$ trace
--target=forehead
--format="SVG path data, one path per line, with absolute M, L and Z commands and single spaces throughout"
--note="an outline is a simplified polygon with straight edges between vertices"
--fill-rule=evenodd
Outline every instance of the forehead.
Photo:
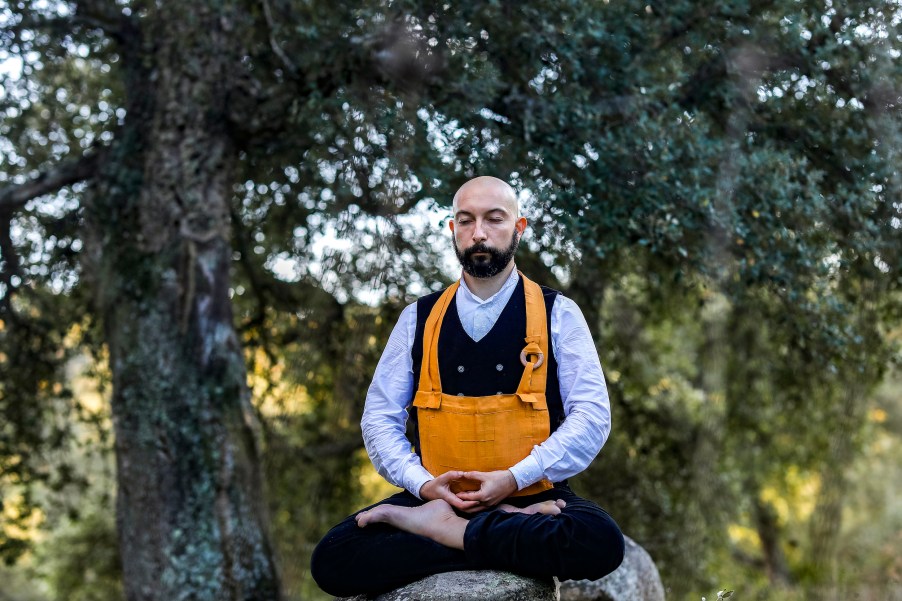
M 516 215 L 517 211 L 517 204 L 516 199 L 507 186 L 491 185 L 472 185 L 463 187 L 455 197 L 453 210 L 455 214 L 462 212 L 474 213 L 483 213 L 491 211 L 499 211 Z

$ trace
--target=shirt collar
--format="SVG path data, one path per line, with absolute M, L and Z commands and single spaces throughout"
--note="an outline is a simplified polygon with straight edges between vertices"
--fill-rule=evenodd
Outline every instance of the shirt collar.
M 471 291 L 469 289 L 464 278 L 460 277 L 460 290 L 466 295 L 468 299 L 478 304 L 486 304 L 491 303 L 503 296 L 505 292 L 516 285 L 519 279 L 518 271 L 515 265 L 508 278 L 499 290 L 499 291 L 487 299 L 484 300 L 480 298 Z

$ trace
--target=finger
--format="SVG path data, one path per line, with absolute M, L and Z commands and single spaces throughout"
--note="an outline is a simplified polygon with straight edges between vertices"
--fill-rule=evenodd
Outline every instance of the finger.
M 455 502 L 448 502 L 455 509 L 466 513 L 470 513 L 475 511 L 479 511 L 480 504 L 477 502 L 466 502 L 458 500 Z
M 448 494 L 443 496 L 443 499 L 447 501 L 453 507 L 462 511 L 467 511 L 474 506 L 478 505 L 478 501 L 464 500 L 459 498 L 454 494 L 449 492 Z
M 488 474 L 484 472 L 474 471 L 469 471 L 467 472 L 463 472 L 462 475 L 463 478 L 471 480 L 476 480 L 481 482 L 486 480 Z
M 459 471 L 449 471 L 442 474 L 436 478 L 436 481 L 442 484 L 455 480 L 459 479 L 463 477 L 463 472 Z
M 457 497 L 463 500 L 470 501 L 480 501 L 480 502 L 485 500 L 485 493 L 481 490 L 477 490 L 475 491 L 463 491 L 455 494 Z
M 488 509 L 489 507 L 481 503 L 477 503 L 477 504 L 465 509 L 460 510 L 466 513 L 476 513 Z

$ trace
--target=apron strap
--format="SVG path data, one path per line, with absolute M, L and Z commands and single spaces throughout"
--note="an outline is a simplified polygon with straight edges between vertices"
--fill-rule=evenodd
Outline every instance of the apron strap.
M 438 340 L 442 323 L 447 310 L 459 286 L 459 281 L 456 281 L 444 291 L 432 309 L 425 324 L 423 338 L 423 350 L 419 382 L 416 396 L 420 397 L 422 393 L 427 393 L 430 400 L 426 405 L 425 395 L 421 401 L 426 407 L 437 408 L 436 399 L 440 399 L 441 389 L 440 374 L 438 364 Z
M 517 395 L 526 402 L 533 402 L 526 399 L 533 398 L 533 393 L 539 393 L 543 398 L 546 390 L 547 378 L 548 334 L 546 310 L 542 291 L 540 286 L 524 276 L 522 272 L 518 272 L 524 283 L 524 287 L 526 310 L 526 334 L 525 341 L 526 345 L 521 352 L 521 359 L 524 363 L 524 372 L 517 390 Z M 534 405 L 537 409 L 545 402 Z

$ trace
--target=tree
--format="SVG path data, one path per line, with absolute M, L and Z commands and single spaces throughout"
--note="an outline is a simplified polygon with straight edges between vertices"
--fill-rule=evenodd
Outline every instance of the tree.
M 0 58 L 20 61 L 21 73 L 4 75 L 2 150 L 7 173 L 0 195 L 2 361 L 8 374 L 0 401 L 11 417 L 0 456 L 19 484 L 41 475 L 40 457 L 29 450 L 54 441 L 39 419 L 60 378 L 66 350 L 85 345 L 109 352 L 118 472 L 117 519 L 127 598 L 277 598 L 279 587 L 262 496 L 257 429 L 239 335 L 251 348 L 272 349 L 274 315 L 297 320 L 289 334 L 331 341 L 349 315 L 347 300 L 369 285 L 399 300 L 441 283 L 436 257 L 424 241 L 406 235 L 401 216 L 422 203 L 446 204 L 459 181 L 480 172 L 497 173 L 533 195 L 537 230 L 533 251 L 566 277 L 600 338 L 606 290 L 633 273 L 649 274 L 651 295 L 708 285 L 734 305 L 736 324 L 767 318 L 792 361 L 792 372 L 764 373 L 765 384 L 792 382 L 784 398 L 800 399 L 822 375 L 798 366 L 834 365 L 834 387 L 852 374 L 865 390 L 887 353 L 880 332 L 885 300 L 900 284 L 898 180 L 893 167 L 898 145 L 898 9 L 894 4 L 793 2 L 717 3 L 539 3 L 453 6 L 401 1 L 354 6 L 286 0 L 168 3 L 81 1 L 69 3 L 21 2 L 5 5 Z M 330 227 L 358 242 L 355 252 L 323 269 L 310 245 Z M 728 393 L 730 423 L 745 432 L 762 424 Z M 278 260 L 292 261 L 300 273 L 289 283 L 275 274 Z M 346 362 L 340 344 L 327 343 L 322 356 Z M 355 394 L 336 377 L 329 400 Z M 74 323 L 87 333 L 78 344 L 65 343 Z M 874 303 L 858 302 L 866 283 Z

